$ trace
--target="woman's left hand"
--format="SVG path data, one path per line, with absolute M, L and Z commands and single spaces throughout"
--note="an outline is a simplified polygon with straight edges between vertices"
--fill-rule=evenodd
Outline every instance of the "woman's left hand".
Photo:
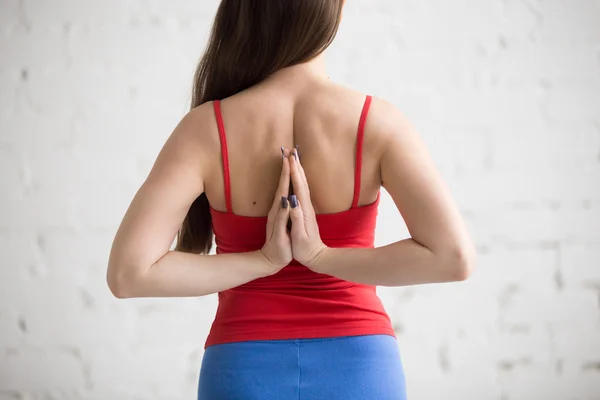
M 293 149 L 289 158 L 291 179 L 294 194 L 290 198 L 290 204 L 291 232 L 292 252 L 294 259 L 309 268 L 314 270 L 317 261 L 327 247 L 322 241 L 320 235 L 315 212 L 310 199 L 310 193 L 304 170 L 300 162 L 299 155 L 297 149 Z

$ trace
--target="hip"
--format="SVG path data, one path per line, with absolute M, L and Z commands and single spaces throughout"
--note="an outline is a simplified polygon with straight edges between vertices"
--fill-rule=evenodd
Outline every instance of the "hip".
M 405 400 L 405 377 L 397 341 L 392 335 L 363 335 L 310 339 L 270 340 L 250 341 L 220 344 L 208 347 L 205 351 L 200 372 L 198 395 L 199 400 L 273 399 L 284 400 L 356 399 L 367 400 Z

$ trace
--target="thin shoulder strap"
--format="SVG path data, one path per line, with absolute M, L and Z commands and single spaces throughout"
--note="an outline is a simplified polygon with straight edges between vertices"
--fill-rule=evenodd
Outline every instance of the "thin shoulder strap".
M 222 159 L 224 174 L 224 186 L 225 196 L 227 211 L 231 213 L 232 212 L 231 197 L 230 181 L 230 177 L 227 146 L 226 135 L 221 112 L 220 104 L 220 100 L 216 100 L 213 102 L 214 106 L 214 110 L 218 128 L 221 146 Z
M 354 193 L 352 205 L 352 208 L 356 208 L 358 205 L 360 193 L 361 185 L 362 159 L 362 154 L 364 138 L 364 130 L 366 121 L 372 98 L 370 95 L 367 95 L 364 103 L 359 122 L 358 130 L 357 134 L 356 153 L 355 170 Z

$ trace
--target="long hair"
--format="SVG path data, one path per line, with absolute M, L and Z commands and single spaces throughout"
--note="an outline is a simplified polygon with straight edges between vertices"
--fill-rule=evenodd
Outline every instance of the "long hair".
M 207 102 L 229 97 L 254 85 L 281 69 L 306 62 L 316 57 L 329 46 L 337 34 L 344 0 L 222 0 L 216 14 L 207 47 L 195 71 L 192 94 L 191 109 Z M 204 192 L 192 204 L 178 233 L 176 250 L 199 254 L 211 252 L 213 238 L 212 223 L 208 200 Z

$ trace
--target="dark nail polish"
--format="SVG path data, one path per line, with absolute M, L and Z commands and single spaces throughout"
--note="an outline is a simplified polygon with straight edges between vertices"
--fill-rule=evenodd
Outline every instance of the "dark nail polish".
M 284 210 L 285 209 L 288 207 L 288 199 L 284 196 L 282 196 L 281 199 L 281 206 Z
M 296 208 L 298 205 L 298 203 L 296 195 L 292 195 L 290 199 L 290 204 L 292 208 Z
M 285 158 L 284 147 L 282 146 L 281 148 L 282 158 Z
M 299 145 L 296 145 L 295 147 L 297 156 L 300 161 L 301 155 L 299 151 Z

